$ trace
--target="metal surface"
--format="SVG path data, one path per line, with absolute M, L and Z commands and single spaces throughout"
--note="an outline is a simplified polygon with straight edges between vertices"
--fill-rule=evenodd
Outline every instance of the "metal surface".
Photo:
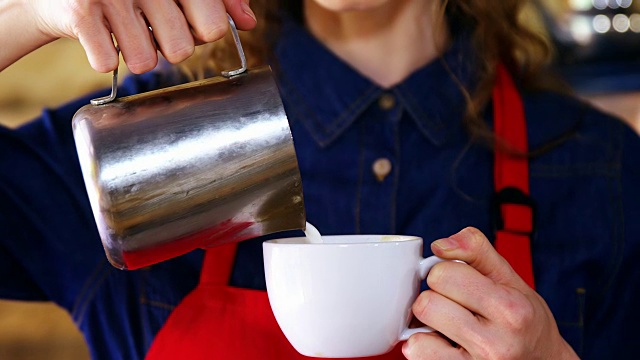
M 73 120 L 73 130 L 82 171 L 96 221 L 107 256 L 114 266 L 124 269 L 139 268 L 200 248 L 285 230 L 305 228 L 305 216 L 301 181 L 288 122 L 271 70 L 266 66 L 227 79 L 218 77 L 119 99 L 105 105 L 87 105 L 77 112 Z

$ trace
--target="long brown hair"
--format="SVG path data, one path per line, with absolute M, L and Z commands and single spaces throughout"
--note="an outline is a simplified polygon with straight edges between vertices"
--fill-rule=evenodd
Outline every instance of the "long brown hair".
M 501 61 L 524 89 L 559 88 L 560 83 L 543 81 L 550 78 L 539 76 L 541 71 L 547 64 L 551 56 L 551 48 L 542 28 L 541 21 L 537 21 L 535 9 L 529 0 L 433 0 L 440 1 L 442 17 L 446 17 L 450 25 L 462 28 L 470 37 L 480 63 L 477 88 L 467 89 L 450 73 L 467 99 L 467 109 L 464 118 L 465 125 L 472 139 L 492 147 L 496 146 L 508 150 L 508 146 L 496 140 L 481 115 L 491 98 L 497 64 Z M 297 21 L 304 23 L 301 0 L 252 0 L 251 5 L 258 19 L 257 29 L 240 34 L 250 66 L 266 63 L 270 52 L 271 46 L 276 38 L 280 15 L 284 14 Z M 228 36 L 224 40 L 200 48 L 201 55 L 195 56 L 183 64 L 183 69 L 194 78 L 201 77 L 204 73 L 204 69 L 212 69 L 216 72 L 235 66 L 238 57 L 234 53 L 232 39 Z
M 548 74 L 542 74 L 552 56 L 552 48 L 534 4 L 527 0 L 502 0 L 498 1 L 476 0 L 442 0 L 447 18 L 454 19 L 455 23 L 466 27 L 465 31 L 471 35 L 471 42 L 478 55 L 478 83 L 476 89 L 465 89 L 460 83 L 460 87 L 467 100 L 467 107 L 464 119 L 465 125 L 472 139 L 493 147 L 522 156 L 533 156 L 546 151 L 563 141 L 572 134 L 565 134 L 544 144 L 539 148 L 531 150 L 525 154 L 519 154 L 511 149 L 508 144 L 496 138 L 483 119 L 480 112 L 484 110 L 491 98 L 495 79 L 497 64 L 502 63 L 524 90 L 552 90 L 562 92 L 569 92 L 568 87 L 557 78 Z

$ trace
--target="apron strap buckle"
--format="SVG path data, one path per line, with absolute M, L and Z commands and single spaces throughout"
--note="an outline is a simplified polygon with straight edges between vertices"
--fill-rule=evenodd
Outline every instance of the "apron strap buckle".
M 536 214 L 534 200 L 520 189 L 515 187 L 509 186 L 501 189 L 495 193 L 492 200 L 493 222 L 494 231 L 504 231 L 529 236 L 533 233 Z

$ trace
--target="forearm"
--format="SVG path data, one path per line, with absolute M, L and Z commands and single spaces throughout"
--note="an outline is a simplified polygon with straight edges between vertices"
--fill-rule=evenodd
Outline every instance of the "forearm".
M 33 14 L 30 10 L 30 3 L 20 0 L 0 0 L 0 72 L 27 54 L 48 43 L 56 39 L 54 37 L 48 36 L 39 30 Z

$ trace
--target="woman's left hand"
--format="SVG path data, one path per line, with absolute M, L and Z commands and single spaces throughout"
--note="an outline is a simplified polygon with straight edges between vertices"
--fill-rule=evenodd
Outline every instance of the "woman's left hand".
M 432 333 L 419 333 L 412 336 L 403 346 L 403 353 L 409 360 L 434 359 L 578 359 L 577 355 L 561 336 L 553 316 L 545 301 L 518 276 L 505 259 L 500 256 L 482 233 L 474 228 L 467 228 L 453 236 L 435 241 L 431 247 L 435 255 L 448 260 L 463 260 L 466 264 L 451 261 L 439 263 L 433 267 L 426 279 L 430 289 L 422 293 L 413 305 L 413 311 L 417 319 L 439 331 Z

